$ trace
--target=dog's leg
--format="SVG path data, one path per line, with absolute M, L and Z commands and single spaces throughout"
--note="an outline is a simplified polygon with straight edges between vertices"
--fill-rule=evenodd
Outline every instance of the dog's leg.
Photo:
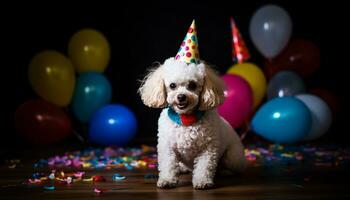
M 178 183 L 178 175 L 179 177 L 178 171 L 179 173 L 178 164 L 178 160 L 175 153 L 169 148 L 171 147 L 162 146 L 162 148 L 158 148 L 158 160 L 159 178 L 157 184 L 158 187 L 163 188 L 171 188 L 175 187 Z
M 218 162 L 218 154 L 215 150 L 208 148 L 210 149 L 204 152 L 194 160 L 195 163 L 193 173 L 192 183 L 194 188 L 197 189 L 206 189 L 214 186 L 214 184 L 213 180 L 215 175 L 216 169 Z
M 223 156 L 221 162 L 222 162 L 224 166 L 223 166 L 226 170 L 230 170 L 232 173 L 244 171 L 246 164 L 246 159 L 245 159 L 243 146 L 241 144 L 235 143 L 237 144 L 230 144 L 226 150 L 226 151 Z

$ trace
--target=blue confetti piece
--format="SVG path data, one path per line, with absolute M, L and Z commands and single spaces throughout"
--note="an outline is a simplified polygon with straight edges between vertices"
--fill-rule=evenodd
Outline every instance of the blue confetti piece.
M 43 188 L 46 190 L 51 190 L 49 191 L 55 190 L 55 186 L 44 186 Z
M 128 170 L 133 170 L 133 167 L 130 165 L 126 163 L 125 164 L 125 168 Z
M 114 174 L 113 177 L 114 182 L 115 181 L 119 181 L 127 179 L 126 178 L 126 177 L 119 174 Z
M 32 176 L 33 179 L 38 179 L 43 175 L 38 172 L 35 173 L 33 173 Z

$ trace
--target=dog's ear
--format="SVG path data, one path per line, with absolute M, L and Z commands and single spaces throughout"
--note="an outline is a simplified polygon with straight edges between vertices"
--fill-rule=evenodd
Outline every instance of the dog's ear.
M 147 106 L 154 108 L 162 108 L 166 106 L 167 104 L 165 87 L 163 77 L 163 68 L 161 65 L 151 70 L 150 71 L 146 77 L 141 81 L 141 85 L 138 91 L 144 104 Z
M 205 74 L 204 83 L 201 95 L 199 107 L 199 110 L 207 110 L 215 107 L 224 102 L 225 98 L 224 92 L 225 88 L 225 84 L 215 72 L 213 69 L 211 69 L 207 64 L 205 67 Z

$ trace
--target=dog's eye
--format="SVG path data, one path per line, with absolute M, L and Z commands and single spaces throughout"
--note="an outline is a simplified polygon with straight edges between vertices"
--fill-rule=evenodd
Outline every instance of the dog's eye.
M 187 87 L 189 90 L 196 90 L 197 86 L 198 85 L 194 82 L 193 81 L 189 82 L 189 83 Z
M 176 88 L 176 84 L 175 83 L 171 83 L 170 86 L 171 89 L 175 89 Z

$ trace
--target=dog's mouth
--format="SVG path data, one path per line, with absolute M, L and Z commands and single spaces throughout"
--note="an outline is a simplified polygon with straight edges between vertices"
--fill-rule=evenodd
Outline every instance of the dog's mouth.
M 183 102 L 185 103 L 177 103 L 176 106 L 178 109 L 182 110 L 187 108 L 188 104 L 188 102 Z

